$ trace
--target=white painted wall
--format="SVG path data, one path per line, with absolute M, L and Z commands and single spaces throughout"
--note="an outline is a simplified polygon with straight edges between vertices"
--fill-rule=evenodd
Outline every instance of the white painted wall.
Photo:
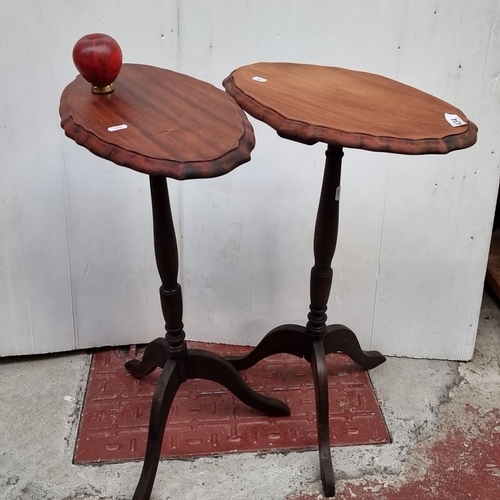
M 65 137 L 59 127 L 58 106 L 60 92 L 76 73 L 71 61 L 71 47 L 81 35 L 97 31 L 109 33 L 121 43 L 125 60 L 175 69 L 218 85 L 233 68 L 256 61 L 277 60 L 333 65 L 383 74 L 427 91 L 461 108 L 479 127 L 479 142 L 473 148 L 443 156 L 414 157 L 345 150 L 339 243 L 334 262 L 335 281 L 329 306 L 330 320 L 351 325 L 366 348 L 376 348 L 389 355 L 459 359 L 468 359 L 472 355 L 498 184 L 500 153 L 497 149 L 500 109 L 500 33 L 497 1 L 403 1 L 245 0 L 153 0 L 143 3 L 113 0 L 107 2 L 27 0 L 0 6 L 4 28 L 0 38 L 0 356 L 64 350 L 101 345 L 146 342 L 163 333 L 157 293 L 158 281 L 154 264 L 147 177 L 98 159 Z M 304 323 L 308 308 L 308 278 L 312 260 L 312 234 L 324 161 L 324 146 L 307 147 L 279 138 L 269 127 L 254 121 L 257 142 L 252 161 L 219 179 L 170 183 L 181 251 L 187 337 L 218 342 L 255 343 L 271 328 L 284 322 Z

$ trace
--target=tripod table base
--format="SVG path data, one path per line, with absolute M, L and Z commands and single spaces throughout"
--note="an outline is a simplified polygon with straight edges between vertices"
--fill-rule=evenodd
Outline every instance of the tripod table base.
M 315 390 L 317 428 L 321 478 L 325 496 L 330 497 L 335 494 L 335 484 L 330 447 L 329 422 L 328 373 L 326 362 L 326 355 L 336 352 L 342 352 L 364 368 L 371 369 L 383 363 L 386 359 L 382 354 L 376 351 L 363 351 L 356 336 L 352 330 L 343 325 L 336 324 L 327 327 L 325 335 L 321 338 L 314 338 L 307 333 L 306 327 L 290 324 L 276 327 L 266 335 L 253 351 L 244 356 L 226 358 L 236 370 L 246 370 L 269 356 L 282 353 L 292 354 L 310 361 Z
M 234 367 L 222 357 L 204 350 L 192 349 L 187 349 L 186 353 L 178 359 L 169 359 L 167 341 L 163 338 L 157 338 L 148 345 L 141 361 L 133 360 L 127 362 L 125 366 L 131 375 L 137 378 L 145 376 L 160 366 L 165 361 L 164 367 L 155 388 L 151 409 L 147 447 L 144 463 L 140 479 L 132 500 L 146 500 L 150 497 L 156 474 L 168 415 L 174 398 L 181 384 L 189 379 L 202 379 L 214 381 L 225 387 L 245 404 L 270 416 L 290 416 L 290 409 L 286 404 L 276 399 L 262 395 L 254 391 L 246 385 Z

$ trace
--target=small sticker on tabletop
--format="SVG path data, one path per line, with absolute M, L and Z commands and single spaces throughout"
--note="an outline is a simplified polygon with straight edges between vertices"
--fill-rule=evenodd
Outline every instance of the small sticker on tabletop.
M 254 76 L 253 75 L 252 80 L 263 83 L 268 81 L 266 80 L 268 79 L 258 76 Z
M 454 127 L 460 127 L 458 126 L 468 125 L 466 124 L 468 123 L 461 119 L 458 115 L 445 113 L 444 115 L 446 120 Z
M 128 128 L 128 125 L 124 124 L 120 124 L 122 125 L 117 125 L 108 127 L 108 129 L 106 129 L 110 132 L 113 132 L 121 130 Z

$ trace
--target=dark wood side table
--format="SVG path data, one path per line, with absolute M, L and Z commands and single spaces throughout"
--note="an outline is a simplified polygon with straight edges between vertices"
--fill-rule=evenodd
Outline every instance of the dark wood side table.
M 344 352 L 366 369 L 374 368 L 386 360 L 378 351 L 363 352 L 354 332 L 345 326 L 337 324 L 327 326 L 326 310 L 332 282 L 331 263 L 337 242 L 341 170 L 343 147 L 407 154 L 445 153 L 473 145 L 476 140 L 477 128 L 460 110 L 441 100 L 411 87 L 377 75 L 338 68 L 292 63 L 257 63 L 236 69 L 223 83 L 226 90 L 246 112 L 274 128 L 281 137 L 311 145 L 321 141 L 327 144 L 325 169 L 314 235 L 314 265 L 311 271 L 310 288 L 311 303 L 306 326 L 282 325 L 269 332 L 254 350 L 244 357 L 229 359 L 237 370 L 247 369 L 266 357 L 278 353 L 289 353 L 307 359 L 311 364 L 316 393 L 317 424 L 321 475 L 325 496 L 334 496 L 335 490 L 329 436 L 328 383 L 325 356 L 333 352 Z
M 160 297 L 167 335 L 156 339 L 147 346 L 142 361 L 132 360 L 126 364 L 127 370 L 136 378 L 144 377 L 158 367 L 163 368 L 155 389 L 151 411 L 146 455 L 141 476 L 133 500 L 147 500 L 150 496 L 157 469 L 166 422 L 173 399 L 180 385 L 188 379 L 199 378 L 215 381 L 223 385 L 246 404 L 269 415 L 282 416 L 291 414 L 288 406 L 281 401 L 258 394 L 246 385 L 234 367 L 226 359 L 209 352 L 187 348 L 182 320 L 183 309 L 181 287 L 177 281 L 178 269 L 178 253 L 169 199 L 166 177 L 182 180 L 220 176 L 248 161 L 255 142 L 252 128 L 244 113 L 226 93 L 208 84 L 179 73 L 144 65 L 125 64 L 115 84 L 115 91 L 108 94 L 93 94 L 88 83 L 80 75 L 62 91 L 60 106 L 61 124 L 67 136 L 97 155 L 118 164 L 149 175 L 152 201 L 155 255 L 161 282 Z

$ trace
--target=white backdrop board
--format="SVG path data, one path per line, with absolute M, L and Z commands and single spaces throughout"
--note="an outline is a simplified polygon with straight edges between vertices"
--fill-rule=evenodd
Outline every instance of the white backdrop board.
M 496 0 L 476 2 L 435 0 L 418 2 L 298 0 L 253 1 L 154 0 L 140 4 L 131 0 L 89 1 L 27 1 L 0 4 L 0 16 L 5 27 L 0 38 L 0 355 L 30 354 L 106 345 L 148 342 L 162 333 L 163 326 L 157 292 L 159 283 L 153 258 L 148 177 L 101 160 L 65 137 L 59 126 L 58 105 L 61 90 L 76 74 L 70 58 L 75 41 L 87 32 L 107 32 L 121 43 L 125 61 L 152 64 L 186 73 L 221 87 L 221 80 L 238 66 L 258 61 L 290 61 L 338 66 L 381 74 L 424 90 L 461 108 L 479 127 L 479 141 L 473 148 L 443 156 L 415 157 L 345 150 L 339 240 L 334 262 L 334 283 L 329 306 L 330 321 L 344 323 L 356 331 L 365 349 L 376 349 L 388 355 L 469 360 L 473 351 L 498 184 L 500 152 L 497 148 L 500 113 L 500 32 Z M 308 281 L 312 258 L 312 236 L 324 161 L 324 145 L 306 146 L 281 139 L 270 128 L 253 120 L 257 142 L 251 161 L 221 179 L 169 182 L 180 250 L 186 333 L 191 339 L 254 345 L 271 328 L 282 323 L 305 323 L 308 306 Z

